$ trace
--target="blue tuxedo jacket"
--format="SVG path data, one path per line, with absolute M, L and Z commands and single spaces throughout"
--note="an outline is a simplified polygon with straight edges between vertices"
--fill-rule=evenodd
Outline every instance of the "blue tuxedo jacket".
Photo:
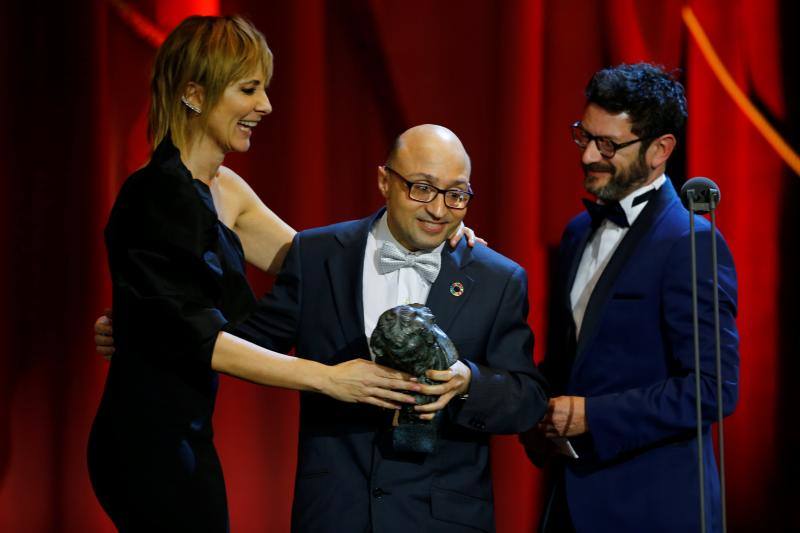
M 473 375 L 467 400 L 453 400 L 444 413 L 437 450 L 430 455 L 398 454 L 391 449 L 391 412 L 371 406 L 339 402 L 319 394 L 301 393 L 299 444 L 292 522 L 294 532 L 461 532 L 494 530 L 492 487 L 489 463 L 489 436 L 493 433 L 516 433 L 532 427 L 542 416 L 547 405 L 542 378 L 532 362 L 533 336 L 527 324 L 527 279 L 523 268 L 482 245 L 471 249 L 462 241 L 456 249 L 444 246 L 441 271 L 425 303 L 433 311 L 440 327 L 450 336 Z M 236 332 L 260 345 L 283 352 L 294 346 L 297 354 L 330 365 L 359 357 L 370 358 L 364 328 L 362 294 L 363 263 L 368 232 L 383 210 L 368 218 L 302 232 L 297 235 L 271 293 L 263 298 L 255 315 Z M 462 296 L 451 295 L 450 288 L 455 281 L 464 284 Z
M 580 459 L 566 461 L 563 480 L 572 520 L 578 532 L 699 531 L 699 517 L 694 360 L 689 223 L 689 216 L 668 180 L 651 199 L 619 245 L 591 295 L 579 336 L 576 340 L 569 295 L 582 254 L 592 231 L 588 214 L 582 213 L 570 222 L 561 238 L 559 280 L 554 288 L 548 348 L 541 370 L 552 383 L 554 395 L 585 396 L 589 434 L 574 440 Z M 701 389 L 707 518 L 713 532 L 720 528 L 718 476 L 709 428 L 716 415 L 716 394 L 710 223 L 696 215 L 698 263 Z M 718 232 L 719 296 L 724 413 L 732 413 L 738 398 L 738 336 L 736 328 L 736 279 L 733 261 L 727 246 Z

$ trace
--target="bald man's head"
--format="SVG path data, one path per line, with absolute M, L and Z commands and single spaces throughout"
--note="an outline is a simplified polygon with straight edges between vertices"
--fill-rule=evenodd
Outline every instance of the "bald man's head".
M 465 174 L 469 177 L 471 170 L 471 161 L 463 145 L 459 139 L 452 131 L 445 127 L 432 124 L 425 124 L 412 127 L 397 137 L 387 158 L 387 164 L 391 166 L 399 166 L 406 162 L 422 162 L 431 164 L 460 163 Z
M 379 188 L 387 203 L 387 220 L 391 233 L 399 243 L 411 251 L 437 248 L 456 228 L 466 215 L 466 208 L 454 208 L 446 205 L 443 191 L 451 191 L 447 196 L 463 196 L 468 202 L 471 191 L 469 180 L 471 167 L 469 156 L 457 136 L 450 130 L 442 126 L 426 124 L 410 128 L 397 138 L 384 166 L 378 168 L 378 182 Z M 411 187 L 433 193 L 438 189 L 440 193 L 427 203 L 411 198 Z

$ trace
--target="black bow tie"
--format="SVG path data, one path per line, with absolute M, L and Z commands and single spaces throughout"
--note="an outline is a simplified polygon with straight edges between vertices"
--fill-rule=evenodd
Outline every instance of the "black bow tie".
M 621 205 L 617 202 L 613 202 L 601 204 L 593 202 L 587 199 L 583 199 L 582 201 L 587 211 L 591 218 L 592 228 L 596 229 L 607 219 L 622 228 L 629 227 L 629 223 L 626 215 Z
M 627 216 L 624 210 L 618 202 L 612 202 L 601 204 L 586 199 L 582 199 L 583 203 L 587 211 L 591 218 L 593 229 L 597 229 L 605 219 L 607 219 L 623 229 L 630 226 Z M 656 191 L 656 189 L 652 189 L 634 198 L 632 203 L 632 207 L 647 201 Z

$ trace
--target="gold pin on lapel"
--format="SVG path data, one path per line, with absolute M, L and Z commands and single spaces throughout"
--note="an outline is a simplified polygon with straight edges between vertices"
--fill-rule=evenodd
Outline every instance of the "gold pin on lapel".
M 464 292 L 464 285 L 460 282 L 453 282 L 450 286 L 449 290 L 452 295 L 456 297 L 460 297 Z

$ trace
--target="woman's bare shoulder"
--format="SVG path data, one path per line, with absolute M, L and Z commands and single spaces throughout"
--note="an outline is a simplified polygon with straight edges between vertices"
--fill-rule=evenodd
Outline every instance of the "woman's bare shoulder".
M 249 193 L 253 190 L 248 184 L 244 178 L 232 169 L 223 165 L 218 168 L 217 178 L 223 187 L 239 191 L 243 193 Z

